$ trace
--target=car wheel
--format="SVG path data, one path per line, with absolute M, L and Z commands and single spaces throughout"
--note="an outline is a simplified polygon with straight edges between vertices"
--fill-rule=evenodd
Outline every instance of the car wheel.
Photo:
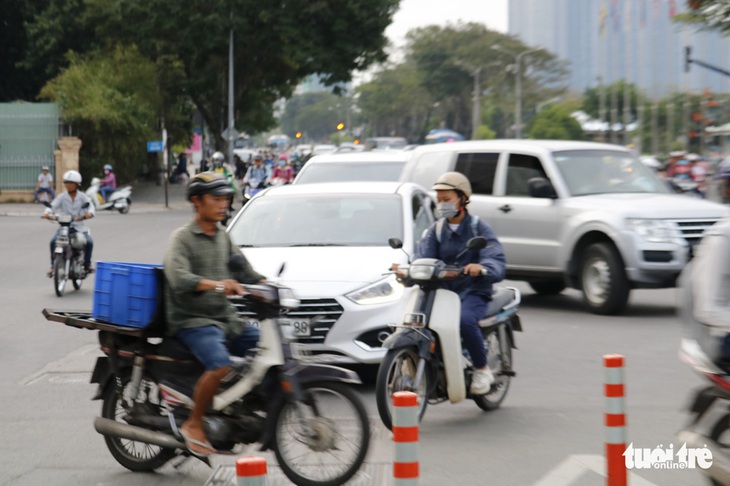
M 586 248 L 581 259 L 580 270 L 580 282 L 585 304 L 593 313 L 603 315 L 614 315 L 623 311 L 627 303 L 630 290 L 629 282 L 626 275 L 623 263 L 614 246 L 609 243 L 595 243 Z
M 560 293 L 567 287 L 562 279 L 542 279 L 540 280 L 533 280 L 528 282 L 531 288 L 537 293 L 543 295 L 555 295 Z

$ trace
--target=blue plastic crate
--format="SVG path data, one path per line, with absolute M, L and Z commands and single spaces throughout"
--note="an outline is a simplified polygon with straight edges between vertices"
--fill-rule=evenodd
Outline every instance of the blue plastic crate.
M 156 311 L 158 287 L 156 270 L 163 266 L 138 263 L 110 262 L 101 262 L 97 263 L 92 317 L 98 320 L 131 327 L 144 328 L 150 323 Z

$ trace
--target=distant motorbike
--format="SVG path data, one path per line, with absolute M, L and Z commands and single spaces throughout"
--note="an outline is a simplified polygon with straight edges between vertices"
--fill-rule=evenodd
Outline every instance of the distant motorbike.
M 123 214 L 128 213 L 130 209 L 132 188 L 128 186 L 116 189 L 109 197 L 108 201 L 104 201 L 99 190 L 101 182 L 99 178 L 93 177 L 89 188 L 85 191 L 86 195 L 90 197 L 94 204 L 97 211 L 102 210 L 116 210 Z
M 84 265 L 84 254 L 87 241 L 84 233 L 75 231 L 71 227 L 75 216 L 67 214 L 52 214 L 53 218 L 61 227 L 57 235 L 54 252 L 53 275 L 54 289 L 57 296 L 62 298 L 67 281 L 71 280 L 75 290 L 80 289 L 82 282 L 87 275 Z M 45 207 L 51 208 L 51 203 L 44 202 Z M 89 203 L 85 203 L 83 207 L 87 208 Z
M 419 401 L 418 418 L 422 419 L 428 403 L 436 404 L 447 400 L 454 404 L 471 397 L 483 411 L 497 409 L 505 397 L 514 373 L 512 366 L 512 349 L 516 348 L 513 332 L 523 330 L 517 313 L 521 299 L 520 293 L 516 288 L 504 287 L 496 289 L 486 315 L 479 323 L 488 353 L 488 364 L 496 379 L 490 390 L 484 395 L 470 396 L 469 390 L 474 369 L 470 359 L 462 347 L 460 332 L 460 298 L 455 292 L 440 288 L 441 282 L 463 277 L 463 267 L 450 266 L 439 260 L 422 258 L 414 261 L 408 266 L 401 266 L 396 274 L 400 280 L 419 287 L 419 291 L 411 294 L 402 323 L 395 326 L 397 330 L 383 342 L 382 347 L 388 350 L 378 370 L 376 385 L 376 401 L 379 414 L 386 428 L 392 428 L 392 394 L 398 391 L 416 392 Z M 486 247 L 485 237 L 474 237 L 467 244 L 467 249 L 476 250 Z M 402 242 L 394 238 L 388 242 L 393 249 L 402 248 Z
M 248 293 L 245 297 L 260 322 L 261 335 L 258 347 L 246 358 L 235 358 L 231 373 L 223 380 L 221 387 L 204 419 L 205 434 L 213 447 L 222 454 L 231 453 L 238 444 L 261 443 L 261 450 L 272 449 L 284 474 L 296 485 L 334 486 L 343 484 L 357 472 L 366 457 L 370 439 L 370 427 L 366 410 L 357 394 L 349 385 L 361 383 L 356 373 L 337 367 L 306 363 L 297 359 L 290 344 L 293 337 L 292 324 L 285 314 L 300 304 L 290 289 L 273 283 L 243 286 Z M 174 458 L 191 456 L 185 445 L 179 428 L 187 418 L 193 403 L 193 389 L 204 368 L 180 342 L 170 337 L 158 340 L 164 333 L 164 325 L 156 331 L 117 326 L 90 319 L 88 314 L 43 310 L 47 320 L 62 322 L 70 326 L 100 330 L 99 341 L 106 356 L 98 358 L 91 381 L 100 386 L 94 399 L 103 399 L 101 416 L 94 421 L 95 430 L 104 436 L 109 451 L 123 467 L 140 472 L 155 470 Z
M 265 181 L 261 181 L 255 179 L 248 181 L 244 184 L 243 195 L 243 206 L 249 201 L 259 192 L 269 186 Z

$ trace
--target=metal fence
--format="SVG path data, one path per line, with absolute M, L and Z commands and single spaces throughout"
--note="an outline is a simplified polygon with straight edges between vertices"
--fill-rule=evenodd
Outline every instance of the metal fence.
M 50 166 L 51 172 L 55 179 L 55 160 L 53 152 L 57 149 L 57 144 L 62 128 L 60 121 L 60 107 L 52 103 L 0 103 L 0 189 L 13 189 L 18 190 L 34 188 L 42 166 Z

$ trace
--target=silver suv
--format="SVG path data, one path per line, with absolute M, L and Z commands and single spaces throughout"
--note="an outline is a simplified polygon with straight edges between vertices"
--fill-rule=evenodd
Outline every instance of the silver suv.
M 556 294 L 568 286 L 581 290 L 587 307 L 596 314 L 616 314 L 624 311 L 631 288 L 661 288 L 672 287 L 706 228 L 730 214 L 728 208 L 722 205 L 672 193 L 660 178 L 622 146 L 585 142 L 518 140 L 493 140 L 432 145 L 415 148 L 403 172 L 400 180 L 415 182 L 429 189 L 440 174 L 449 171 L 463 172 L 471 181 L 473 189 L 469 210 L 491 224 L 505 248 L 508 278 L 527 281 L 537 293 Z

